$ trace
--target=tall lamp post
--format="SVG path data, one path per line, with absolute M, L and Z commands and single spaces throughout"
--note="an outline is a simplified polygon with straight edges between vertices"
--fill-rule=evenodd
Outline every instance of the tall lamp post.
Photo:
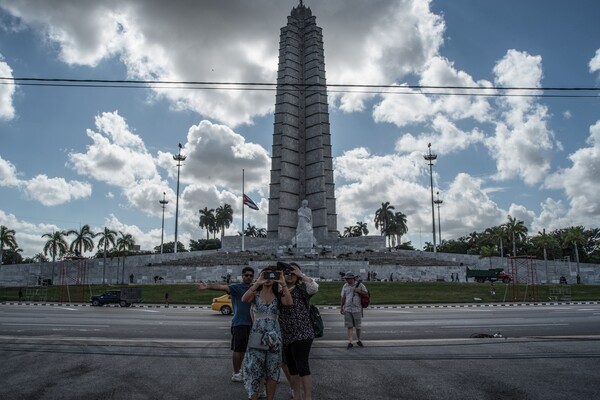
M 440 206 L 443 202 L 444 201 L 439 198 L 439 191 L 437 191 L 436 193 L 437 197 L 435 201 L 434 199 L 434 203 L 437 205 L 438 211 L 438 232 L 439 236 L 438 237 L 440 246 L 442 244 L 441 229 L 441 219 Z
M 163 249 L 164 229 L 164 217 L 166 204 L 169 202 L 165 200 L 166 193 L 164 191 L 163 193 L 163 200 L 159 200 L 160 205 L 161 203 L 162 211 L 162 216 L 161 235 L 161 240 L 160 253 L 163 254 Z
M 173 155 L 173 159 L 177 162 L 178 175 L 177 173 L 177 187 L 176 192 L 177 190 L 176 205 L 175 226 L 174 249 L 174 253 L 177 253 L 178 243 L 178 213 L 179 191 L 179 186 L 180 172 L 181 162 L 185 161 L 186 157 L 187 156 L 181 155 L 181 150 L 182 146 L 179 142 L 178 148 L 179 146 L 178 155 Z
M 433 192 L 433 180 L 432 173 L 433 161 L 437 160 L 437 155 L 431 153 L 431 142 L 428 145 L 428 154 L 424 154 L 424 159 L 428 162 L 430 175 L 431 198 L 432 220 L 433 244 L 433 253 L 437 253 L 436 235 L 435 222 L 435 210 Z

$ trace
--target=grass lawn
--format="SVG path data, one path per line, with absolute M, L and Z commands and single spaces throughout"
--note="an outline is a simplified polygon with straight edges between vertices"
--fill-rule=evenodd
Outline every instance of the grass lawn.
M 364 282 L 371 294 L 371 305 L 390 304 L 412 304 L 502 302 L 511 300 L 511 286 L 503 283 L 494 283 L 496 294 L 491 296 L 489 283 L 482 284 L 476 283 L 426 282 Z M 170 304 L 195 304 L 208 305 L 213 299 L 225 293 L 207 290 L 201 291 L 196 289 L 194 284 L 154 284 L 150 285 L 135 285 L 142 288 L 143 303 L 159 304 L 164 302 L 164 296 L 168 291 Z M 537 285 L 537 301 L 544 302 L 557 299 L 551 297 L 551 290 L 557 288 L 571 288 L 571 298 L 562 297 L 557 300 L 586 301 L 600 301 L 600 285 Z M 90 293 L 99 294 L 108 289 L 116 289 L 121 286 L 93 285 L 82 287 L 70 286 L 68 292 L 63 288 L 53 286 L 48 288 L 46 301 L 51 302 L 68 301 L 70 295 L 71 302 L 89 302 Z M 318 294 L 313 297 L 312 302 L 318 305 L 338 305 L 340 301 L 340 293 L 343 282 L 321 282 Z M 11 301 L 18 300 L 19 288 L 12 287 L 8 288 L 0 288 L 0 301 Z M 518 296 L 515 301 L 520 302 L 531 302 L 532 289 L 520 284 Z M 28 291 L 23 287 L 22 291 L 25 301 Z M 43 299 L 38 295 L 30 299 L 35 301 Z

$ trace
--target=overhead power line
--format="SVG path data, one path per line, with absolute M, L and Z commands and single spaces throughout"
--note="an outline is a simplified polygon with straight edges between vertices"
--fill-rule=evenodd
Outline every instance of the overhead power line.
M 284 87 L 288 90 L 304 91 L 311 90 L 317 91 L 326 90 L 332 93 L 389 94 L 449 96 L 520 97 L 548 97 L 597 98 L 600 88 L 594 87 L 514 87 L 492 86 L 457 86 L 423 85 L 367 84 L 319 84 L 244 82 L 204 81 L 134 80 L 82 79 L 58 78 L 0 77 L 0 84 L 8 85 L 54 87 L 103 88 L 148 89 L 211 90 L 260 91 L 276 91 L 278 87 Z

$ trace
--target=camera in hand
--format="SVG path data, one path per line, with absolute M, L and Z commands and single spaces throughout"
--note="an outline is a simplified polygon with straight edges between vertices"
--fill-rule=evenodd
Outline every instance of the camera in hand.
M 271 280 L 279 280 L 280 278 L 280 272 L 270 271 L 265 271 L 264 274 L 264 279 Z

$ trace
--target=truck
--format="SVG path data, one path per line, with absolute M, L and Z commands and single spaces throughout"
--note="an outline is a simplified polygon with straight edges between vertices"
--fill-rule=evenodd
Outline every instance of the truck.
M 93 295 L 90 300 L 93 306 L 102 306 L 106 304 L 118 304 L 122 307 L 129 307 L 135 303 L 139 303 L 142 301 L 141 292 L 141 288 L 120 288 L 122 289 L 108 290 L 103 293 L 99 295 Z
M 467 267 L 466 270 L 466 278 L 473 278 L 477 282 L 484 283 L 486 280 L 491 282 L 500 281 L 504 283 L 508 283 L 512 281 L 512 276 L 505 273 L 503 268 L 493 268 L 485 270 L 483 269 L 471 269 Z

